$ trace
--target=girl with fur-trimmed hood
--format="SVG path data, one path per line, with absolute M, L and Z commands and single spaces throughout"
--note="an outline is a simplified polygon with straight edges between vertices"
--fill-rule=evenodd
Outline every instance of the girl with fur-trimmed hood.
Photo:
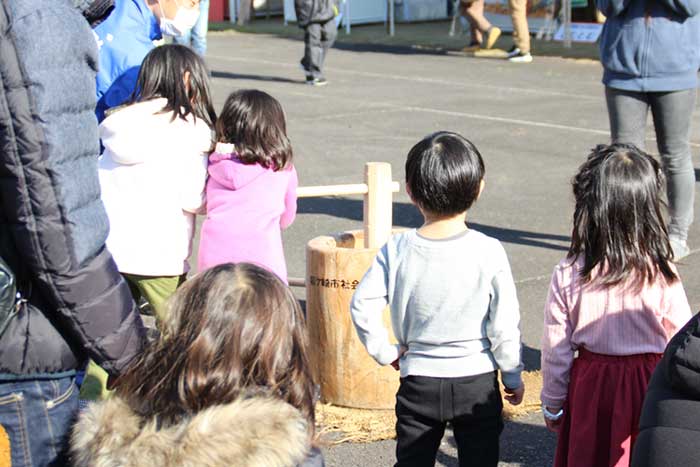
M 91 405 L 79 418 L 72 435 L 71 454 L 76 467 L 99 466 L 245 466 L 250 467 L 323 466 L 319 450 L 312 447 L 314 436 L 314 384 L 307 358 L 307 339 L 303 315 L 293 294 L 275 275 L 253 265 L 242 263 L 216 266 L 185 283 L 173 297 L 161 340 L 153 343 L 118 382 L 115 395 L 108 400 Z

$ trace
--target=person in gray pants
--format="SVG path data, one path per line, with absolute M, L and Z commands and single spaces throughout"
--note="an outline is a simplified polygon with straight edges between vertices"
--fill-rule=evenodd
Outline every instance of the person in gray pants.
M 597 0 L 597 6 L 607 18 L 600 41 L 601 61 L 604 67 L 603 78 L 613 143 L 632 143 L 644 150 L 647 114 L 651 109 L 659 152 L 667 180 L 667 192 L 670 215 L 669 236 L 675 259 L 679 260 L 690 253 L 686 238 L 694 216 L 695 177 L 689 144 L 692 113 L 696 103 L 697 73 L 700 63 L 700 0 Z
M 327 83 L 322 71 L 324 61 L 328 51 L 332 47 L 337 35 L 337 26 L 335 20 L 337 9 L 333 0 L 295 0 L 295 10 L 299 27 L 305 29 L 305 52 L 301 62 L 305 75 L 307 84 L 321 86 Z

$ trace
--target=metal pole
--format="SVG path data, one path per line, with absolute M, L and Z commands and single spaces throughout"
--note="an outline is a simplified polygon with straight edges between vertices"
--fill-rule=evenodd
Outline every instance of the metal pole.
M 392 38 L 395 34 L 395 9 L 394 0 L 388 0 L 389 4 L 389 34 Z
M 346 35 L 350 35 L 351 31 L 351 27 L 350 8 L 350 4 L 351 0 L 345 0 L 345 25 Z
M 572 4 L 571 0 L 563 0 L 562 6 L 564 10 L 564 47 L 568 48 L 572 48 L 572 32 L 571 28 L 572 18 Z
M 229 0 L 228 5 L 229 3 L 229 8 L 230 22 L 234 24 L 236 23 L 237 19 L 237 0 Z

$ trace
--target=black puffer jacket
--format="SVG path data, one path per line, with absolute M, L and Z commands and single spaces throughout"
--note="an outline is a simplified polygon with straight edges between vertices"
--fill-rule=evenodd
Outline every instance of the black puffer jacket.
M 70 374 L 90 357 L 112 374 L 118 374 L 142 347 L 145 334 L 143 325 L 128 289 L 104 245 L 108 228 L 107 219 L 100 198 L 97 174 L 98 134 L 94 113 L 97 58 L 96 42 L 87 22 L 68 0 L 0 0 L 0 201 L 0 254 L 20 276 L 23 292 L 29 295 L 30 302 L 0 338 L 0 380 L 25 379 Z
M 304 27 L 311 23 L 325 23 L 335 17 L 334 0 L 295 0 L 295 11 L 298 25 L 303 28 Z
M 640 433 L 635 445 L 631 465 L 635 467 L 661 467 L 694 466 L 700 465 L 700 457 L 697 450 L 697 445 L 700 438 L 700 315 L 696 315 L 676 334 L 667 346 L 664 356 L 652 376 L 644 403 L 640 423 Z

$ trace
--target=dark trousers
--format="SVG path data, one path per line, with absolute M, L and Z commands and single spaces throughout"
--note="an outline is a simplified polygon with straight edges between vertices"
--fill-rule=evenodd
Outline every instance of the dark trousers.
M 633 143 L 641 149 L 645 149 L 647 114 L 651 111 L 654 123 L 658 149 L 667 180 L 666 187 L 669 206 L 669 236 L 685 242 L 694 217 L 695 175 L 690 146 L 692 114 L 696 103 L 696 89 L 692 89 L 668 92 L 640 92 L 620 90 L 606 87 L 606 97 L 610 122 L 612 141 L 616 143 Z
M 451 422 L 457 446 L 460 467 L 469 466 L 495 467 L 498 463 L 499 455 L 499 437 L 503 427 L 501 414 L 503 407 L 496 372 L 476 376 L 453 378 L 438 378 L 418 376 L 409 376 L 401 379 L 396 405 L 397 425 L 396 467 L 411 467 L 434 466 L 438 449 L 442 440 L 447 422 Z
M 306 26 L 305 31 L 305 53 L 301 63 L 307 74 L 317 78 L 322 76 L 322 70 L 324 61 L 328 50 L 332 47 L 337 35 L 337 27 L 334 18 L 324 23 L 311 23 Z

